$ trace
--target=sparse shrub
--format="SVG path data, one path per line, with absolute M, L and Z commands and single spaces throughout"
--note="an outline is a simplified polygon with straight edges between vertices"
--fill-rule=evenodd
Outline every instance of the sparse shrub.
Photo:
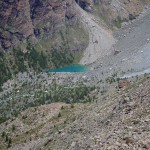
M 21 119 L 26 119 L 28 117 L 25 115 L 21 117 L 23 118 Z
M 121 28 L 121 26 L 122 20 L 120 16 L 117 16 L 116 20 L 114 20 L 114 23 L 117 28 Z
M 62 111 L 64 108 L 64 106 L 62 106 L 61 109 Z
M 8 140 L 8 148 L 10 148 L 12 143 L 12 139 L 10 137 Z
M 59 111 L 58 118 L 62 117 L 61 116 L 61 113 Z
M 132 14 L 129 14 L 129 20 L 133 20 L 137 18 Z
M 74 108 L 74 106 L 75 105 L 71 104 L 71 108 Z
M 8 142 L 9 139 L 7 133 L 5 137 L 5 142 Z
M 16 127 L 13 123 L 12 127 L 12 131 L 15 131 L 16 129 Z
M 6 135 L 5 131 L 3 131 L 2 133 L 2 137 L 3 139 Z

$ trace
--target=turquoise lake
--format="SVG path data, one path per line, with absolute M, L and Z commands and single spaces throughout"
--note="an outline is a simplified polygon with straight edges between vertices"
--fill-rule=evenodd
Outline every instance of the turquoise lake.
M 82 65 L 78 64 L 73 64 L 75 65 L 72 65 L 60 68 L 52 70 L 47 71 L 50 73 L 51 72 L 73 72 L 71 73 L 76 72 L 87 72 L 88 70 L 87 66 Z

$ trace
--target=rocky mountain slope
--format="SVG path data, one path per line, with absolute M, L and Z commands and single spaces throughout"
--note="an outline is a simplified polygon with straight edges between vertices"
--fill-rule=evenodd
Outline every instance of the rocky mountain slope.
M 54 0 L 50 1 L 30 0 L 21 1 L 9 0 L 4 0 L 0 2 L 1 9 L 0 16 L 4 18 L 4 22 L 0 23 L 0 31 L 2 53 L 0 53 L 0 135 L 0 149 L 25 150 L 51 149 L 58 150 L 65 149 L 76 150 L 85 149 L 94 150 L 98 149 L 103 150 L 116 150 L 120 149 L 127 150 L 150 149 L 150 85 L 150 75 L 145 73 L 144 69 L 150 68 L 150 9 L 148 0 L 105 0 L 80 0 L 75 0 L 81 7 L 81 8 L 73 1 L 69 0 L 61 1 Z M 82 63 L 89 64 L 89 71 L 82 73 L 47 73 L 45 70 L 52 68 L 68 65 L 74 62 L 75 57 Z M 26 27 L 21 28 L 28 23 L 29 32 Z M 141 76 L 137 76 L 136 71 L 140 71 Z M 83 57 L 82 56 L 83 49 L 85 49 Z M 126 77 L 133 77 L 128 79 L 123 79 Z
M 103 24 L 98 24 L 98 21 L 91 15 L 86 12 L 76 4 L 75 5 L 76 10 L 80 13 L 80 19 L 83 25 L 88 32 L 89 34 L 89 44 L 85 51 L 84 50 L 84 54 L 80 61 L 81 64 L 89 64 L 94 62 L 99 58 L 100 58 L 104 57 L 110 53 L 110 49 L 115 42 L 115 40 L 112 34 L 111 30 L 110 30 Z
M 0 86 L 6 81 L 12 77 L 17 73 L 27 71 L 35 71 L 37 72 L 67 65 L 78 62 L 82 54 L 83 50 L 87 47 L 88 41 L 88 32 L 87 34 L 78 20 L 77 13 L 74 8 L 72 0 L 59 1 L 53 0 L 48 0 L 44 1 L 40 0 L 22 0 L 18 1 L 16 0 L 12 1 L 2 0 L 0 3 L 0 19 L 1 17 L 0 26 L 0 69 L 4 71 L 0 73 Z
M 1 50 L 9 48 L 26 39 L 28 39 L 34 43 L 36 43 L 39 39 L 43 39 L 51 38 L 64 24 L 68 21 L 73 24 L 78 13 L 75 11 L 72 0 L 58 1 L 55 0 L 51 1 L 48 0 L 43 2 L 44 1 L 38 0 L 39 1 L 31 0 L 11 1 L 2 0 L 0 3 L 0 15 L 1 19 L 0 26 L 0 33 Z M 143 10 L 144 6 L 150 2 L 149 0 L 135 0 L 131 1 L 125 0 L 109 0 L 105 1 L 91 0 L 79 0 L 81 1 L 76 0 L 82 8 L 88 11 L 92 12 L 100 17 L 109 25 L 116 25 L 118 28 L 122 22 L 135 19 Z
M 65 19 L 71 20 L 72 19 L 76 16 L 76 13 L 73 8 L 72 4 L 72 0 L 62 1 L 58 1 L 52 0 L 54 1 L 28 0 L 23 0 L 19 1 L 15 0 L 11 1 L 2 0 L 0 3 L 0 12 L 1 20 L 0 24 L 1 34 L 0 38 L 1 44 L 1 48 L 8 48 L 13 46 L 19 42 L 19 41 L 23 41 L 25 39 L 33 39 L 36 43 L 36 38 L 47 38 L 52 36 L 58 29 L 59 28 L 63 26 L 65 22 Z
M 91 63 L 104 56 L 108 55 L 111 51 L 110 49 L 115 42 L 110 29 L 114 29 L 115 27 L 120 28 L 123 22 L 127 22 L 136 18 L 143 10 L 144 6 L 150 2 L 148 0 L 140 1 L 135 0 L 133 1 L 118 0 L 110 1 L 100 1 L 84 0 L 76 1 L 83 9 L 87 11 L 96 16 L 96 20 L 94 21 L 91 16 L 91 21 L 86 20 L 83 18 L 88 18 L 88 14 L 81 17 L 79 10 L 80 9 L 76 9 L 75 1 L 70 0 L 60 1 L 39 1 L 30 0 L 20 1 L 10 1 L 2 0 L 0 3 L 0 15 L 1 19 L 0 26 L 0 51 L 7 51 L 11 49 L 16 48 L 14 51 L 10 51 L 1 56 L 0 66 L 4 69 L 3 73 L 0 73 L 2 80 L 1 84 L 9 79 L 14 75 L 19 72 L 30 71 L 41 71 L 45 69 L 59 67 L 67 65 L 81 61 L 82 63 L 87 64 Z M 85 52 L 82 61 L 81 59 L 83 51 L 87 47 L 88 43 L 88 33 L 89 35 L 89 46 Z M 36 53 L 37 58 L 33 60 L 32 55 L 34 53 Z M 87 28 L 86 26 L 86 22 L 88 22 Z M 34 48 L 34 52 L 30 49 Z M 5 80 L 2 76 L 6 76 Z M 84 21 L 84 24 L 80 23 Z M 101 33 L 101 36 L 98 34 Z M 109 39 L 109 42 L 106 40 Z M 83 11 L 81 13 L 84 14 Z
M 123 82 L 119 86 L 120 88 L 124 87 L 125 88 L 120 90 L 113 88 L 114 85 L 109 88 L 107 92 L 102 95 L 99 92 L 94 99 L 94 102 L 90 102 L 85 104 L 79 104 L 69 105 L 71 104 L 58 103 L 36 107 L 30 108 L 18 114 L 18 116 L 11 119 L 4 123 L 0 127 L 1 139 L 0 145 L 1 149 L 6 149 L 8 148 L 13 150 L 22 149 L 20 150 L 39 149 L 51 149 L 55 150 L 64 149 L 64 150 L 69 149 L 73 150 L 78 149 L 85 149 L 96 150 L 94 149 L 107 150 L 127 149 L 131 150 L 136 149 L 146 150 L 150 149 L 150 129 L 149 125 L 150 121 L 150 102 L 149 75 L 140 77 L 137 81 L 137 79 L 131 80 L 130 84 L 126 84 Z
M 149 1 L 132 1 L 128 2 L 124 1 L 119 1 L 115 0 L 115 1 L 100 1 L 95 2 L 91 1 L 79 1 L 79 5 L 84 9 L 79 9 L 76 4 L 76 9 L 81 15 L 80 19 L 89 33 L 89 44 L 85 51 L 80 63 L 85 64 L 92 64 L 95 66 L 100 67 L 101 65 L 106 66 L 99 70 L 104 71 L 104 69 L 108 70 L 109 68 L 113 68 L 118 71 L 126 68 L 123 60 L 127 60 L 128 64 L 128 69 L 135 68 L 131 66 L 135 65 L 135 63 L 129 61 L 134 61 L 138 64 L 141 63 L 140 66 L 147 67 L 147 62 L 146 62 L 149 58 L 144 59 L 144 57 L 149 57 L 148 49 L 149 35 L 149 16 L 150 12 L 148 7 Z M 104 18 L 103 16 L 97 14 L 97 11 L 99 14 L 101 10 L 103 10 L 103 6 L 108 9 L 107 12 L 103 11 Z M 144 54 L 139 55 L 141 50 Z M 117 28 L 122 28 L 120 29 L 115 30 Z M 99 10 L 96 10 L 98 6 Z M 122 67 L 118 67 L 122 64 Z M 83 11 L 86 10 L 87 12 Z M 146 47 L 147 44 L 147 49 Z
M 76 0 L 76 2 L 78 2 L 81 7 L 87 11 L 91 12 L 98 17 L 99 17 L 104 20 L 104 21 L 109 27 L 113 28 L 115 27 L 120 28 L 122 23 L 125 22 L 127 22 L 133 20 L 143 11 L 144 7 L 148 5 L 150 2 L 149 0 L 79 0 L 81 1 Z

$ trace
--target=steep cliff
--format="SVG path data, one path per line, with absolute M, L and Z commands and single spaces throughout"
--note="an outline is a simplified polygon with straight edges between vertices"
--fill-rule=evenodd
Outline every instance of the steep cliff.
M 72 4 L 72 0 L 48 0 L 44 1 L 40 0 L 19 0 L 21 1 L 15 0 L 3 0 L 1 1 L 0 2 L 0 41 L 1 49 L 6 49 L 17 44 L 19 41 L 23 41 L 25 39 L 33 38 L 33 39 L 37 38 L 42 38 L 51 37 L 58 29 L 64 25 L 66 21 L 72 21 L 75 17 L 76 13 L 73 9 Z

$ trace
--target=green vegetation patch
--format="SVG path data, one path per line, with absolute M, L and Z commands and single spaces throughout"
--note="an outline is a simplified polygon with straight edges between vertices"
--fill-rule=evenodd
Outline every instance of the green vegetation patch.
M 9 69 L 7 65 L 7 61 L 4 55 L 5 54 L 1 52 L 0 55 L 0 86 L 1 87 L 3 83 L 7 81 L 7 80 L 11 78 L 11 74 Z M 2 89 L 0 88 L 0 92 Z

